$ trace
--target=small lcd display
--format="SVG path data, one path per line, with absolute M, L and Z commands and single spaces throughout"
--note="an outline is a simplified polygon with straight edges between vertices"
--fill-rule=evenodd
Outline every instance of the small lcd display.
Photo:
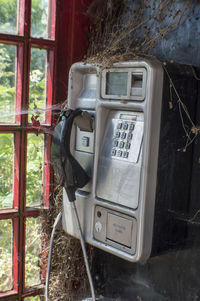
M 126 72 L 107 72 L 106 77 L 106 95 L 119 95 L 126 96 L 127 94 L 127 89 L 128 73 Z

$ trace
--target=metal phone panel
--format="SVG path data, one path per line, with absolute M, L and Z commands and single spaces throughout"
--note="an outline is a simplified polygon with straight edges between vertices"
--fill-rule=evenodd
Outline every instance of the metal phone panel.
M 91 175 L 91 182 L 82 190 L 78 190 L 76 194 L 76 201 L 82 228 L 86 242 L 131 262 L 144 261 L 150 256 L 152 240 L 157 167 L 162 97 L 163 89 L 163 69 L 161 63 L 150 61 L 119 62 L 113 65 L 114 70 L 128 72 L 128 79 L 126 91 L 128 95 L 114 95 L 103 98 L 102 89 L 104 76 L 110 69 L 103 70 L 98 66 L 90 64 L 78 63 L 72 66 L 69 84 L 69 100 L 68 104 L 71 109 L 80 108 L 95 112 L 96 116 L 95 137 L 95 145 L 94 154 L 87 152 L 88 142 L 87 135 L 83 135 L 83 146 L 76 144 L 76 139 L 74 134 L 74 148 L 72 152 L 82 166 L 86 168 Z M 128 127 L 134 122 L 134 131 L 132 131 L 132 140 L 128 157 L 124 156 L 125 147 L 123 143 L 114 146 L 115 135 L 118 123 L 121 120 L 128 123 Z M 79 238 L 79 234 L 75 226 L 73 213 L 67 200 L 67 196 L 64 193 L 64 204 L 63 227 L 65 231 Z M 101 222 L 96 214 L 98 205 L 101 209 L 106 222 Z M 123 152 L 119 157 L 112 153 L 113 148 Z M 96 82 L 96 99 L 94 95 L 95 80 Z M 125 232 L 126 239 L 122 237 L 124 228 Z M 127 140 L 129 131 L 125 130 L 126 136 Z M 132 232 L 132 238 L 129 237 Z
M 125 206 L 131 208 L 136 209 L 138 206 L 141 166 L 141 156 L 140 156 L 142 144 L 143 130 L 143 114 L 139 112 L 125 112 L 111 111 L 109 117 L 108 123 L 106 128 L 99 159 L 97 177 L 97 181 L 96 194 L 98 198 Z M 128 134 L 131 134 L 131 139 L 127 140 Z M 122 134 L 125 134 L 124 139 L 122 138 Z M 116 137 L 116 133 L 121 135 Z M 117 140 L 118 144 L 114 145 Z M 125 147 L 129 144 L 127 148 Z
M 94 152 L 95 134 L 95 130 L 92 132 L 85 131 L 81 131 L 79 127 L 75 125 L 74 124 L 72 133 L 71 135 L 71 139 L 75 142 L 70 144 L 74 146 L 72 147 L 71 151 L 76 159 L 79 163 L 84 169 L 86 171 L 90 178 L 92 178 L 93 174 L 93 170 Z M 87 192 L 91 192 L 91 180 L 89 183 L 79 190 L 81 190 Z M 87 111 L 93 116 L 94 120 L 94 125 L 95 123 L 95 115 L 94 111 Z
M 70 70 L 69 76 L 68 91 L 68 104 L 70 108 L 82 108 L 92 110 L 90 109 L 95 109 L 96 103 L 97 93 L 98 87 L 98 69 L 96 66 L 88 64 L 82 63 L 77 63 L 73 64 Z

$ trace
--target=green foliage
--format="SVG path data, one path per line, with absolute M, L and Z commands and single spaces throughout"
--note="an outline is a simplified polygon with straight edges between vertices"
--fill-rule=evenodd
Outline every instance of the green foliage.
M 16 66 L 15 66 L 17 47 L 12 45 L 0 44 L 0 123 L 15 123 L 15 96 Z M 41 204 L 43 158 L 44 140 L 44 135 L 28 134 L 27 160 L 26 206 L 37 206 Z M 12 208 L 13 192 L 13 157 L 14 151 L 13 134 L 0 134 L 0 209 L 5 208 Z M 27 218 L 26 223 L 27 228 L 26 237 L 26 251 L 25 266 L 26 272 L 25 277 L 27 286 L 31 286 L 40 283 L 40 268 L 39 264 L 40 244 L 40 220 L 33 218 Z M 44 109 L 45 105 L 45 93 L 46 57 L 47 51 L 33 48 L 31 52 L 30 80 L 29 93 L 29 109 L 41 108 Z M 3 219 L 0 223 L 0 291 L 12 289 L 12 221 Z M 47 37 L 47 14 L 48 0 L 32 0 L 31 34 L 35 37 Z M 17 34 L 17 0 L 0 0 L 0 32 Z M 39 296 L 34 297 L 28 297 L 24 299 L 27 301 L 39 301 Z M 41 114 L 39 120 L 43 123 L 45 114 Z
M 44 139 L 44 135 L 39 133 L 38 137 L 36 134 L 29 134 L 28 136 L 27 157 L 27 179 L 26 202 L 27 206 L 38 206 L 41 204 L 42 200 L 42 177 L 43 161 Z
M 0 292 L 12 289 L 12 224 L 11 220 L 1 220 L 0 223 Z
M 13 189 L 13 134 L 0 134 L 0 208 L 12 207 Z
M 48 5 L 48 1 L 46 0 L 32 0 L 32 7 L 31 26 L 31 35 L 35 37 L 40 37 L 47 38 L 47 21 Z
M 25 283 L 27 287 L 35 285 L 40 284 L 40 266 L 39 262 L 40 246 L 40 230 L 41 232 L 40 225 L 40 218 L 27 218 L 26 221 L 26 248 L 25 269 Z
M 39 37 L 48 38 L 47 34 L 48 6 L 48 1 L 46 0 L 32 0 L 32 5 L 31 26 L 31 35 L 35 37 Z M 0 32 L 15 34 L 17 33 L 17 0 L 0 0 Z
M 36 297 L 28 297 L 23 300 L 27 301 L 40 301 L 40 300 L 39 296 L 34 296 Z
M 31 56 L 30 77 L 29 98 L 29 106 L 30 110 L 35 109 L 37 114 L 37 108 L 44 109 L 45 107 L 45 91 L 46 83 L 45 85 L 46 79 L 45 74 L 46 56 L 46 50 L 34 49 L 34 47 L 31 51 Z M 45 117 L 44 113 L 40 113 L 40 119 L 39 117 L 40 122 L 44 122 L 45 121 Z M 30 118 L 31 116 L 29 114 L 29 121 L 30 123 Z
M 6 45 L 0 44 L 0 84 L 6 86 L 14 86 L 14 80 L 15 62 L 15 46 Z
M 15 46 L 7 45 L 0 44 L 0 121 L 3 122 L 13 122 L 15 118 L 14 117 L 14 110 L 15 90 L 15 58 L 16 48 Z M 7 117 L 2 119 L 5 115 L 6 113 Z
M 0 31 L 3 32 L 12 33 L 16 33 L 16 29 L 17 13 L 17 0 L 0 0 Z

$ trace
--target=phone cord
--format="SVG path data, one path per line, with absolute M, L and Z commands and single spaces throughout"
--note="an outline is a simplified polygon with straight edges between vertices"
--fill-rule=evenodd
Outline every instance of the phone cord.
M 52 252 L 53 244 L 55 233 L 58 227 L 59 228 L 60 228 L 62 219 L 62 212 L 60 212 L 56 218 L 55 223 L 54 221 L 53 229 L 51 234 L 49 250 L 48 258 L 47 271 L 46 277 L 45 292 L 45 301 L 49 301 L 49 282 L 50 272 L 51 262 Z
M 77 209 L 74 200 L 74 202 L 71 203 L 74 210 L 77 223 L 78 228 L 79 230 L 80 236 L 80 240 L 83 253 L 83 255 L 85 263 L 87 274 L 90 286 L 91 293 L 92 297 L 92 301 L 96 301 L 94 286 L 90 270 L 89 265 L 86 249 L 85 245 L 85 241 L 83 236 L 81 227 L 80 222 L 78 215 Z
M 48 258 L 47 271 L 45 289 L 45 301 L 50 301 L 49 296 L 49 281 L 50 275 L 51 261 L 53 245 L 54 238 L 57 228 L 60 228 L 62 219 L 62 212 L 60 212 L 56 218 L 55 222 L 54 223 L 51 235 L 50 242 Z M 94 287 L 92 278 L 89 266 L 87 254 L 85 246 L 85 242 L 83 236 L 79 219 L 76 207 L 75 202 L 73 202 L 71 203 L 74 210 L 78 228 L 79 229 L 81 245 L 83 253 L 86 269 L 90 285 L 91 292 L 93 301 L 96 301 Z

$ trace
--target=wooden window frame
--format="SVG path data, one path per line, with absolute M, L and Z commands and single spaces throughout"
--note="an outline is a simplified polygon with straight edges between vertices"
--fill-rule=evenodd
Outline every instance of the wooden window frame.
M 85 13 L 92 0 L 86 0 L 82 1 L 76 0 L 61 1 L 50 0 L 52 5 L 51 16 L 51 39 L 47 39 L 31 37 L 31 0 L 19 0 L 20 10 L 19 17 L 19 35 L 8 34 L 0 33 L 0 44 L 16 45 L 16 74 L 15 110 L 16 118 L 16 124 L 0 124 L 0 133 L 10 133 L 14 134 L 14 181 L 13 190 L 14 194 L 13 209 L 0 209 L 0 220 L 10 219 L 13 223 L 13 289 L 6 292 L 0 293 L 0 300 L 23 300 L 27 297 L 41 295 L 44 291 L 44 280 L 42 284 L 27 289 L 25 286 L 25 239 L 26 235 L 25 222 L 26 218 L 39 217 L 41 208 L 26 207 L 26 176 L 27 154 L 27 137 L 29 133 L 47 133 L 53 129 L 55 122 L 51 110 L 47 111 L 45 123 L 37 127 L 28 122 L 28 114 L 21 114 L 21 112 L 27 112 L 29 103 L 29 85 L 30 63 L 31 47 L 48 50 L 48 60 L 47 83 L 46 91 L 47 99 L 46 105 L 50 107 L 57 103 L 61 103 L 66 100 L 67 90 L 68 72 L 72 63 L 81 59 L 86 52 L 87 45 L 86 36 L 88 29 L 89 20 Z M 45 137 L 43 178 L 44 188 L 44 207 L 48 210 L 49 201 L 53 191 L 53 173 L 50 164 L 50 155 L 51 135 L 46 134 Z

